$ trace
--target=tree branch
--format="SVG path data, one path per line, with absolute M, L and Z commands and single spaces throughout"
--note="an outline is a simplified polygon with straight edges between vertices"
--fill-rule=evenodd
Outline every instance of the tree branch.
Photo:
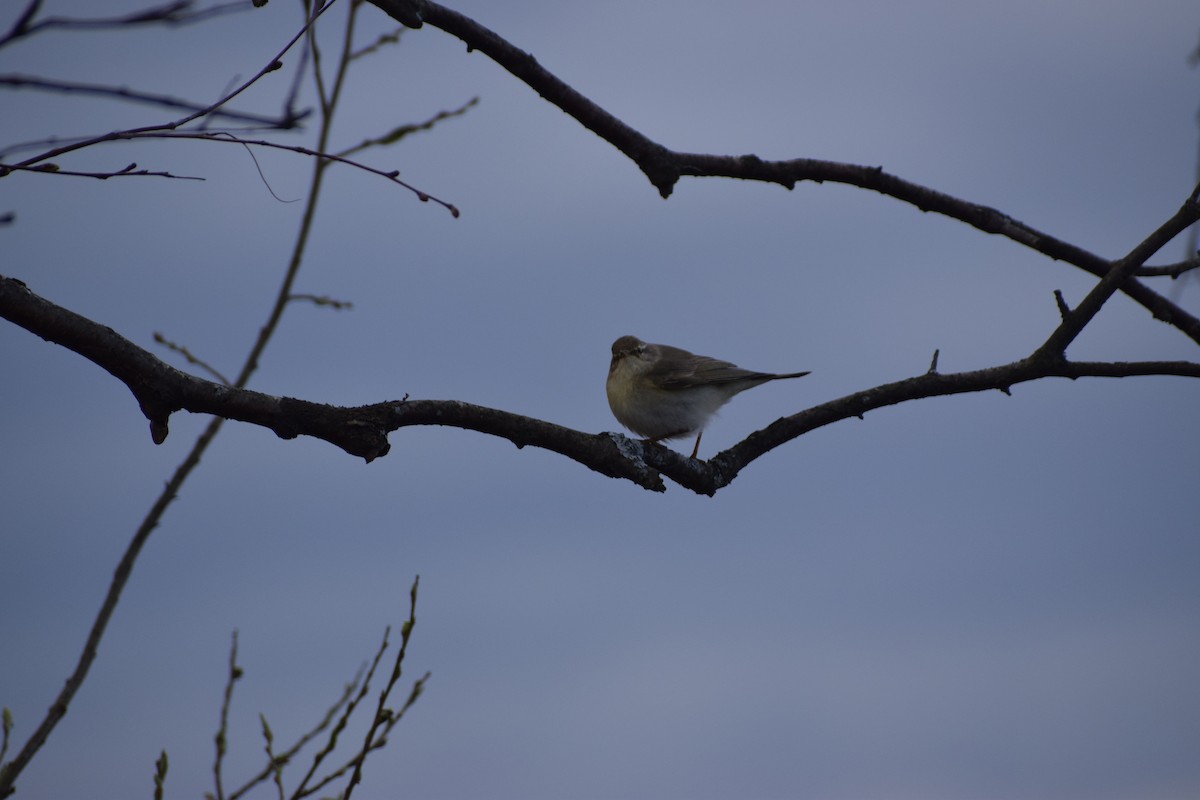
M 44 164 L 33 167 L 27 167 L 5 164 L 0 161 L 0 177 L 5 177 L 13 171 L 36 172 L 68 177 L 85 177 L 103 180 L 122 177 L 157 177 L 170 179 L 183 180 L 204 181 L 204 177 L 179 175 L 165 171 L 153 171 L 145 169 L 138 169 L 137 163 L 132 163 L 119 170 L 103 172 L 90 172 L 60 169 L 57 164 Z
M 226 131 L 183 131 L 139 130 L 114 132 L 91 141 L 90 146 L 105 141 L 115 141 L 141 139 L 179 139 L 236 144 L 248 148 L 257 147 L 287 151 L 326 161 L 340 163 L 384 178 L 414 194 L 420 202 L 432 202 L 445 208 L 456 219 L 461 213 L 456 206 L 402 180 L 399 170 L 382 170 L 347 157 L 299 145 L 288 145 L 263 139 L 247 139 Z M 0 178 L 18 170 L 49 173 L 58 175 L 104 179 L 129 176 L 151 176 L 181 179 L 204 180 L 200 177 L 175 175 L 167 172 L 135 171 L 136 163 L 114 172 L 81 172 L 62 169 L 52 162 L 39 162 L 30 167 L 28 160 L 17 164 L 0 163 Z
M 117 139 L 129 139 L 159 133 L 176 131 L 194 121 L 213 113 L 241 94 L 268 74 L 282 68 L 284 55 L 307 33 L 317 20 L 337 0 L 327 0 L 313 10 L 311 15 L 300 29 L 265 66 L 247 80 L 210 105 L 193 111 L 178 119 L 168 122 L 120 131 L 83 139 L 59 146 L 10 166 L 14 168 L 23 168 L 38 165 L 65 154 Z M 189 4 L 190 0 L 183 0 L 183 5 Z
M 1167 243 L 1200 219 L 1200 205 L 1196 202 L 1200 192 L 1199 184 L 1178 211 L 1123 258 L 1115 262 L 1101 280 L 1076 308 L 1063 315 L 1061 323 L 1039 350 L 1037 354 L 1057 358 L 1062 356 L 1069 345 L 1112 296 L 1145 262 Z
M 0 276 L 0 315 L 47 340 L 69 348 L 108 371 L 128 386 L 149 420 L 155 443 L 166 440 L 169 416 L 179 409 L 264 426 L 286 440 L 303 434 L 322 439 L 369 462 L 390 452 L 388 433 L 412 425 L 445 425 L 506 438 L 518 447 L 534 446 L 556 452 L 606 476 L 625 479 L 650 490 L 664 491 L 663 475 L 694 492 L 711 495 L 731 482 L 744 467 L 771 450 L 814 429 L 890 405 L 928 397 L 992 390 L 1008 391 L 1012 385 L 1048 377 L 1116 377 L 1166 375 L 1200 378 L 1200 364 L 1183 361 L 1091 363 L 1035 356 L 1002 366 L 952 375 L 933 372 L 855 393 L 779 420 L 707 462 L 690 459 L 670 449 L 614 433 L 590 434 L 514 413 L 452 400 L 398 400 L 357 407 L 339 407 L 252 391 L 204 380 L 175 369 L 113 331 L 35 295 L 20 281 Z
M 1177 278 L 1193 270 L 1200 268 L 1200 257 L 1194 257 L 1187 260 L 1170 264 L 1154 266 L 1144 266 L 1138 269 L 1136 275 L 1143 277 L 1164 277 Z
M 91 95 L 147 104 L 189 112 L 201 111 L 209 106 L 184 100 L 173 96 L 135 90 L 127 87 L 59 80 L 53 80 L 18 74 L 0 75 L 0 85 L 16 88 L 29 88 L 50 92 Z M 275 117 L 218 108 L 209 113 L 210 118 L 221 118 L 262 128 L 285 130 L 295 129 L 311 113 L 311 109 L 297 112 L 286 108 L 281 116 Z
M 479 50 L 542 96 L 633 160 L 665 199 L 670 196 L 680 177 L 724 177 L 775 183 L 791 190 L 799 181 L 835 182 L 875 191 L 927 211 L 953 218 L 984 232 L 1002 236 L 1055 260 L 1062 260 L 1101 278 L 1108 273 L 1111 261 L 1043 232 L 990 207 L 969 202 L 884 172 L 883 168 L 809 159 L 765 161 L 754 155 L 726 156 L 677 152 L 651 139 L 620 120 L 540 65 L 532 55 L 472 19 L 429 0 L 368 0 L 394 19 L 416 29 L 427 23 L 463 41 L 470 50 Z M 1200 344 L 1200 320 L 1132 277 L 1119 288 L 1158 318 Z
M 1049 377 L 1079 378 L 1084 377 L 1106 377 L 1115 378 L 1154 375 L 1166 375 L 1200 378 L 1200 363 L 1181 361 L 1121 362 L 1073 362 L 1065 360 L 1037 359 L 1031 357 L 1005 365 L 980 370 L 949 374 L 929 373 L 858 392 L 814 407 L 777 421 L 714 457 L 702 469 L 690 474 L 676 468 L 662 471 L 682 485 L 698 493 L 710 495 L 730 483 L 745 466 L 771 450 L 817 428 L 854 417 L 861 418 L 869 411 L 924 398 L 994 390 L 1009 394 L 1012 386 Z
M 190 24 L 228 13 L 249 10 L 253 5 L 245 0 L 230 2 L 193 10 L 194 0 L 172 0 L 168 3 L 118 17 L 102 18 L 80 18 L 50 17 L 34 21 L 43 0 L 31 0 L 7 34 L 0 36 L 0 48 L 18 39 L 49 29 L 78 30 L 99 30 L 125 28 L 141 25 L 160 24 L 171 26 Z

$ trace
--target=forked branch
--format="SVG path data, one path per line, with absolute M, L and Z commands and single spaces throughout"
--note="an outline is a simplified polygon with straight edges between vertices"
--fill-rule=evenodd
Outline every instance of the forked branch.
M 410 425 L 445 425 L 506 438 L 518 447 L 533 446 L 557 452 L 606 476 L 625 479 L 650 490 L 665 491 L 664 476 L 697 493 L 711 495 L 731 482 L 743 468 L 767 452 L 814 429 L 897 403 L 930 397 L 993 390 L 1008 391 L 1012 385 L 1048 377 L 1117 377 L 1167 375 L 1200 378 L 1200 364 L 1186 361 L 1074 362 L 1040 352 L 1018 362 L 976 371 L 948 374 L 929 371 L 913 378 L 864 390 L 779 420 L 707 462 L 686 458 L 675 451 L 614 433 L 590 434 L 515 413 L 452 400 L 398 400 L 357 407 L 341 407 L 267 394 L 201 379 L 172 367 L 110 329 L 34 295 L 22 282 L 0 276 L 0 316 L 86 357 L 128 385 L 150 423 L 153 440 L 160 443 L 167 437 L 169 416 L 179 409 L 264 426 L 286 440 L 303 434 L 322 439 L 369 462 L 390 452 L 389 433 Z
M 535 57 L 469 17 L 429 0 L 368 0 L 398 22 L 416 28 L 428 24 L 462 40 L 470 50 L 483 53 L 550 102 L 623 153 L 638 166 L 665 199 L 682 177 L 724 177 L 778 184 L 791 190 L 800 181 L 835 182 L 875 191 L 927 211 L 953 218 L 984 232 L 996 234 L 1056 260 L 1062 260 L 1103 279 L 1109 270 L 1111 261 L 1019 221 L 994 208 L 961 199 L 889 174 L 879 167 L 802 158 L 768 162 L 754 155 L 726 156 L 675 151 L 641 133 L 568 85 L 538 62 Z M 1200 344 L 1200 320 L 1135 278 L 1121 282 L 1120 290 L 1151 312 L 1155 318 L 1172 325 Z

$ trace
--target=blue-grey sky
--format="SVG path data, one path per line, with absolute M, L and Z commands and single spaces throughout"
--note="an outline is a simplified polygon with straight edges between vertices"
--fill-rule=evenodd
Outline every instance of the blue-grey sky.
M 433 672 L 425 694 L 366 770 L 360 798 L 710 798 L 1176 800 L 1200 796 L 1200 384 L 1166 378 L 1043 382 L 886 409 L 814 432 L 763 457 L 713 499 L 673 487 L 663 496 L 602 477 L 556 455 L 453 429 L 405 429 L 393 435 L 391 455 L 367 466 L 324 443 L 228 424 L 146 547 L 83 691 L 19 784 L 20 798 L 149 797 L 154 757 L 169 750 L 168 797 L 211 792 L 212 747 L 233 628 L 244 669 L 231 716 L 227 786 L 260 767 L 259 711 L 286 742 L 316 720 L 391 625 L 403 621 L 413 575 L 422 582 L 408 675 Z M 812 370 L 812 376 L 740 395 L 706 432 L 704 458 L 787 413 L 925 370 L 936 348 L 943 372 L 997 365 L 1027 355 L 1057 323 L 1054 289 L 1078 302 L 1094 279 L 1008 242 L 869 192 L 833 185 L 768 186 L 715 179 L 684 180 L 666 202 L 620 154 L 478 53 L 427 27 L 353 72 L 335 149 L 481 97 L 468 115 L 367 159 L 463 209 L 461 219 L 361 171 L 332 172 L 297 289 L 354 302 L 346 313 L 298 305 L 290 310 L 252 385 L 266 392 L 350 405 L 409 396 L 478 402 L 589 431 L 617 430 L 602 392 L 611 340 L 629 333 L 770 371 Z M 1186 62 L 1200 34 L 1194 2 L 561 3 L 463 1 L 452 6 L 488 25 L 629 124 L 676 150 L 866 163 L 985 205 L 1107 257 L 1121 256 L 1176 210 L 1195 182 L 1200 74 Z M 302 204 L 275 201 L 243 148 L 205 143 L 117 143 L 62 162 L 65 169 L 144 167 L 206 177 L 206 182 L 12 175 L 0 182 L 0 210 L 18 214 L 1 232 L 3 273 L 151 349 L 156 330 L 232 374 L 251 345 L 283 273 Z M 121 551 L 206 419 L 175 415 L 167 443 L 156 447 L 128 390 L 89 361 L 0 323 L 0 703 L 12 709 L 20 746 L 68 676 Z M 0 72 L 111 82 L 208 101 L 262 66 L 298 27 L 296 3 L 279 3 L 191 28 L 102 34 L 47 33 L 0 50 Z M 0 143 L 92 133 L 168 119 L 166 112 L 2 89 Z M 1118 296 L 1069 351 L 1078 359 L 1198 359 L 1194 344 Z M 302 195 L 311 166 L 297 155 L 258 152 L 266 182 L 285 200 Z M 273 110 L 287 80 L 278 72 L 235 105 Z M 393 26 L 370 6 L 359 17 L 363 43 Z M 94 3 L 47 1 L 44 14 L 95 13 Z M 1163 286 L 1200 313 L 1196 281 Z M 1182 239 L 1154 260 L 1184 258 Z

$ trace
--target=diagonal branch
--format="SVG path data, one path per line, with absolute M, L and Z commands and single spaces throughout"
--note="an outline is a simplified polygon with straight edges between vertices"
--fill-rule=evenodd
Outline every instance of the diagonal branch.
M 1064 315 L 1062 322 L 1035 354 L 1055 358 L 1062 357 L 1066 349 L 1118 289 L 1151 257 L 1170 241 L 1200 219 L 1200 204 L 1196 201 L 1200 193 L 1199 184 L 1180 209 L 1168 220 L 1134 248 L 1128 255 L 1114 263 L 1101 280 L 1083 300 L 1077 308 Z
M 681 177 L 725 177 L 779 184 L 789 189 L 802 181 L 835 182 L 875 191 L 927 211 L 953 218 L 984 232 L 1000 235 L 1055 260 L 1062 260 L 1101 278 L 1109 272 L 1110 261 L 1017 220 L 993 208 L 963 200 L 884 172 L 883 168 L 810 159 L 766 161 L 754 155 L 728 156 L 676 152 L 644 135 L 580 93 L 538 63 L 534 57 L 471 18 L 429 0 L 369 0 L 373 4 L 401 23 L 418 29 L 425 22 L 465 42 L 469 50 L 480 51 L 632 160 L 666 199 Z M 1119 289 L 1160 319 L 1200 344 L 1200 320 L 1137 280 L 1129 278 Z
M 207 105 L 184 100 L 170 95 L 141 91 L 121 86 L 59 80 L 51 80 L 28 75 L 10 74 L 0 76 L 0 85 L 15 88 L 30 88 L 43 91 L 109 97 L 179 110 L 191 113 L 205 109 Z M 210 118 L 222 118 L 263 128 L 290 130 L 296 128 L 310 114 L 311 110 L 296 112 L 286 108 L 282 116 L 276 117 L 219 108 L 210 112 Z

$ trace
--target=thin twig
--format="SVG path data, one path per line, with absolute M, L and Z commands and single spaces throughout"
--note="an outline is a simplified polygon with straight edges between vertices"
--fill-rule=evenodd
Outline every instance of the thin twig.
M 277 792 L 278 800 L 285 800 L 285 795 L 282 774 L 286 760 L 277 757 L 274 751 L 274 736 L 266 718 L 265 714 L 260 713 L 260 720 L 262 732 L 264 738 L 269 770 L 272 775 Z
M 443 207 L 455 218 L 460 217 L 460 211 L 455 205 L 443 200 L 400 179 L 398 170 L 383 170 L 346 157 L 299 145 L 288 145 L 268 140 L 243 138 L 226 131 L 155 131 L 118 132 L 104 137 L 101 141 L 145 139 L 177 139 L 207 141 L 287 151 L 315 158 L 319 161 L 340 163 L 384 178 L 414 194 L 420 202 L 432 202 Z M 0 178 L 8 171 L 17 170 L 89 177 L 101 179 L 135 174 L 174 178 L 184 177 L 167 173 L 131 172 L 128 167 L 121 171 L 96 173 L 86 173 L 63 170 L 53 163 L 24 161 L 18 164 L 0 164 Z M 59 148 L 66 153 L 70 149 Z M 204 178 L 189 178 L 197 181 Z
M 229 659 L 229 669 L 221 707 L 219 727 L 214 739 L 216 753 L 213 769 L 216 793 L 216 800 L 224 800 L 224 795 L 222 771 L 223 760 L 227 752 L 228 716 L 235 684 L 242 678 L 244 673 L 237 663 L 238 633 L 235 628 L 232 635 L 232 642 Z
M 40 724 L 15 757 L 0 767 L 0 799 L 14 793 L 16 779 L 45 742 L 58 723 L 66 713 L 68 706 L 84 681 L 97 654 L 98 647 L 142 548 L 169 505 L 175 498 L 186 477 L 198 465 L 200 456 L 225 421 L 215 416 L 189 454 L 176 470 L 137 529 L 116 568 L 103 602 L 91 627 L 77 664 Z
M 1177 278 L 1194 270 L 1200 268 L 1200 257 L 1194 257 L 1187 260 L 1165 265 L 1140 267 L 1135 273 L 1138 277 L 1164 277 Z M 1193 232 L 1199 230 L 1200 226 L 1194 225 L 1188 231 L 1189 240 L 1195 236 Z
M 345 157 L 369 148 L 379 146 L 389 146 L 414 133 L 430 130 L 442 121 L 463 115 L 479 102 L 479 97 L 474 97 L 459 107 L 448 111 L 441 111 L 421 123 L 409 124 L 398 126 L 382 136 L 364 140 L 359 144 L 346 149 L 338 153 L 338 157 Z
M 126 28 L 142 25 L 162 24 L 172 26 L 192 24 L 225 14 L 249 10 L 254 6 L 247 0 L 239 0 L 189 12 L 194 0 L 174 0 L 161 6 L 153 7 L 126 15 L 106 18 L 84 18 L 50 17 L 33 22 L 42 0 L 33 0 L 7 34 L 0 38 L 0 48 L 18 39 L 51 29 L 70 30 L 102 30 Z
M 205 361 L 193 355 L 185 346 L 179 345 L 167 339 L 160 332 L 155 331 L 152 336 L 155 342 L 184 357 L 187 362 L 200 368 L 215 378 L 219 382 L 226 385 L 231 385 L 230 381 L 220 372 Z
M 165 780 L 168 770 L 169 765 L 167 753 L 165 749 L 160 752 L 160 756 L 155 762 L 155 772 L 153 777 L 154 783 L 154 800 L 163 800 L 165 787 Z
M 8 750 L 10 739 L 10 735 L 14 724 L 11 711 L 8 707 L 4 707 L 0 716 L 0 764 L 4 764 L 4 758 Z
M 207 105 L 184 100 L 173 96 L 136 90 L 126 87 L 48 79 L 22 75 L 0 75 L 0 86 L 9 86 L 15 88 L 31 88 L 43 91 L 109 97 L 124 101 L 140 103 L 190 112 L 206 109 Z M 290 130 L 296 128 L 302 120 L 311 114 L 311 110 L 295 113 L 286 111 L 280 118 L 219 108 L 209 112 L 209 118 L 224 119 L 269 129 Z
M 171 132 L 147 132 L 118 137 L 124 139 L 147 138 L 172 139 L 188 139 L 223 142 L 288 151 L 315 158 L 319 161 L 340 163 L 384 178 L 410 191 L 422 202 L 432 202 L 445 208 L 456 218 L 460 216 L 460 212 L 455 205 L 430 194 L 400 179 L 398 170 L 382 170 L 352 159 L 326 152 L 321 148 L 310 148 L 298 145 L 288 145 L 261 139 L 247 139 L 235 136 L 226 132 L 204 132 L 175 131 Z
M 358 754 L 353 761 L 354 767 L 351 777 L 342 795 L 343 800 L 350 800 L 354 788 L 361 782 L 363 766 L 368 755 L 372 750 L 382 747 L 387 734 L 419 696 L 428 675 L 418 681 L 405 704 L 397 713 L 387 708 L 387 702 L 391 692 L 402 675 L 402 666 L 415 624 L 415 613 L 419 583 L 419 575 L 414 580 L 410 592 L 410 609 L 409 618 L 403 625 L 401 631 L 401 643 L 398 649 L 389 681 L 381 691 L 372 723 L 365 736 L 363 744 Z
M 1053 293 L 1058 311 L 1062 320 L 1065 320 L 1070 316 L 1071 310 L 1064 297 L 1061 290 L 1056 289 Z
M 325 713 L 317 724 L 303 735 L 285 752 L 276 757 L 289 763 L 305 745 L 330 726 L 336 716 L 350 700 L 363 678 L 365 667 L 361 667 L 353 680 L 344 687 L 341 696 Z M 271 776 L 274 766 L 269 760 L 264 768 L 239 788 L 228 796 L 228 800 L 237 800 L 251 789 Z
M 173 121 L 108 133 L 57 147 L 29 158 L 16 165 L 21 167 L 30 166 L 57 158 L 62 155 L 109 141 L 121 139 L 135 138 L 139 135 L 167 131 L 175 131 L 202 117 L 209 115 L 244 92 L 266 75 L 282 67 L 282 58 L 307 32 L 314 22 L 338 0 L 329 0 L 319 7 L 300 29 L 265 66 L 243 83 L 223 96 L 211 105 L 201 108 Z
M 351 55 L 351 59 L 356 60 L 371 55 L 384 47 L 389 45 L 398 44 L 406 28 L 404 27 L 397 27 L 393 31 L 379 35 L 374 42 L 355 51 Z
M 317 306 L 328 307 L 338 310 L 348 310 L 353 308 L 353 303 L 348 301 L 343 301 L 334 299 L 327 296 L 322 296 L 300 293 L 289 296 L 289 301 L 307 301 Z
M 388 647 L 391 629 L 389 625 L 385 630 L 382 641 L 373 658 L 362 682 L 352 700 L 348 703 L 332 729 L 324 747 L 314 755 L 311 765 L 292 796 L 298 798 L 313 794 L 346 771 L 347 765 L 317 780 L 312 786 L 308 785 L 326 758 L 333 753 L 337 746 L 340 736 L 346 728 L 351 717 L 361 702 L 368 694 L 371 682 L 381 660 Z
M 204 181 L 204 177 L 178 175 L 164 171 L 139 170 L 136 163 L 132 163 L 120 170 L 101 172 L 87 172 L 62 169 L 57 164 L 49 163 L 43 163 L 30 167 L 0 163 L 0 177 L 4 177 L 14 171 L 32 172 L 70 177 L 85 177 L 102 180 L 124 177 L 158 177 L 170 179 Z

